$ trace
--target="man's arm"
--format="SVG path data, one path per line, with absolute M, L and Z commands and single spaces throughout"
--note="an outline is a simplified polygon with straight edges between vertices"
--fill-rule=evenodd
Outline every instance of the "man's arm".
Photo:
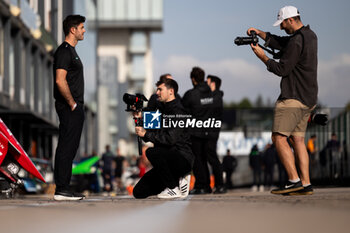
M 72 111 L 76 108 L 77 105 L 71 93 L 66 79 L 67 73 L 68 72 L 64 69 L 56 69 L 56 84 L 58 88 L 59 91 L 64 98 L 67 102 L 69 106 L 70 106 Z
M 283 77 L 289 74 L 296 64 L 299 58 L 301 51 L 302 45 L 301 38 L 299 37 L 293 37 L 284 49 L 284 51 L 278 63 L 272 59 L 269 59 L 265 54 L 264 50 L 257 45 L 255 45 L 251 44 L 251 47 L 254 52 L 259 59 L 263 62 L 264 62 L 267 67 L 268 71 L 269 71 L 275 74 L 275 75 Z
M 280 50 L 285 47 L 288 43 L 290 38 L 290 36 L 280 36 L 274 35 L 268 32 L 265 32 L 261 30 L 252 27 L 247 30 L 247 34 L 250 35 L 251 31 L 255 31 L 257 35 L 265 41 L 265 42 L 264 46 L 279 50 Z
M 253 51 L 260 60 L 261 60 L 266 66 L 269 59 L 266 55 L 263 49 L 261 47 L 260 48 L 258 44 L 254 45 L 255 44 L 251 44 L 251 47 Z
M 272 59 L 270 59 L 265 63 L 267 67 L 267 70 L 273 73 L 278 76 L 282 77 L 287 75 L 290 74 L 293 69 L 296 65 L 300 57 L 300 56 L 302 49 L 302 40 L 301 36 L 294 36 L 290 41 L 286 47 L 284 48 L 283 53 L 281 57 L 278 62 Z
M 171 145 L 175 145 L 175 144 L 177 140 L 180 135 L 178 131 L 182 129 L 174 129 L 170 128 L 165 130 L 164 129 L 156 130 L 152 131 L 152 130 L 147 131 L 142 127 L 135 127 L 135 133 L 142 138 L 145 142 L 149 142 L 149 141 L 153 143 L 171 146 Z

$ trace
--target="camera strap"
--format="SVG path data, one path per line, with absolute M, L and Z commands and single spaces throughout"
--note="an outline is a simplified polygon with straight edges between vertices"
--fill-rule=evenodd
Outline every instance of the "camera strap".
M 274 49 L 268 49 L 268 48 L 263 46 L 259 44 L 258 44 L 260 48 L 261 48 L 272 55 L 273 55 L 274 60 L 275 59 L 279 59 L 280 57 L 280 52 L 276 53 Z

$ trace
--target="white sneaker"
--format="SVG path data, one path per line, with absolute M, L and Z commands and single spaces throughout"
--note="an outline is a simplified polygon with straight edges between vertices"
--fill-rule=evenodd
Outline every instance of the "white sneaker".
M 264 192 L 265 188 L 264 185 L 260 185 L 259 188 L 259 192 Z
M 253 193 L 254 192 L 257 192 L 258 190 L 258 186 L 257 185 L 253 185 L 251 189 Z
M 171 189 L 167 188 L 156 196 L 159 198 L 162 199 L 168 199 L 177 198 L 181 197 L 181 192 L 179 188 L 177 187 L 173 188 L 175 189 Z
M 191 176 L 190 174 L 184 177 L 181 177 L 179 181 L 179 185 L 181 192 L 181 198 L 186 198 L 189 194 L 190 184 Z
M 54 195 L 54 200 L 57 201 L 76 201 L 85 199 L 85 196 L 81 194 L 77 193 L 69 192 L 64 192 L 56 191 Z

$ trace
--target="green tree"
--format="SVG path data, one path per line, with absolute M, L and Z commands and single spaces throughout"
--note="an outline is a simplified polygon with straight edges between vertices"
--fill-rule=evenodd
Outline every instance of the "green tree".
M 239 108 L 245 109 L 252 108 L 252 105 L 250 100 L 246 97 L 244 97 L 240 102 L 238 105 L 238 109 Z
M 262 97 L 261 94 L 259 94 L 256 99 L 254 105 L 256 106 L 253 106 L 259 108 L 264 107 L 264 102 Z

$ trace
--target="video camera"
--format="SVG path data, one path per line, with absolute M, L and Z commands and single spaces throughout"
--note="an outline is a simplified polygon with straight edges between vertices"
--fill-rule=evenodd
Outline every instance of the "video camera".
M 328 115 L 326 114 L 319 113 L 313 112 L 315 113 L 311 113 L 309 121 L 310 122 L 320 125 L 324 126 L 327 125 L 328 121 Z
M 257 36 L 255 31 L 251 31 L 249 37 L 236 37 L 236 40 L 235 38 L 234 42 L 237 46 L 246 45 L 254 44 L 254 45 L 258 44 L 259 40 Z
M 144 101 L 148 101 L 148 99 L 142 94 L 137 93 L 136 95 L 125 93 L 123 96 L 123 100 L 127 105 L 127 107 L 125 111 L 130 112 L 141 112 L 143 109 L 143 105 Z M 135 126 L 137 126 L 142 127 L 143 125 L 142 115 L 141 118 L 138 118 L 134 117 Z M 139 155 L 142 155 L 142 144 L 141 139 L 138 135 L 137 139 L 138 141 L 138 145 Z
M 148 101 L 148 99 L 142 94 L 137 93 L 136 95 L 132 95 L 132 94 L 125 93 L 123 96 L 123 100 L 127 105 L 127 107 L 126 111 L 130 111 L 137 112 L 142 111 L 143 107 L 143 103 L 144 101 Z M 133 105 L 134 109 L 131 108 Z

